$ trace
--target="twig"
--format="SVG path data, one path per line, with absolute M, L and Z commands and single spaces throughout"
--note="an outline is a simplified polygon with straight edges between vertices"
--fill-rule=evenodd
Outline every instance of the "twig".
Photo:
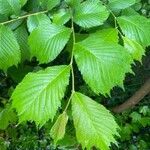
M 46 13 L 49 11 L 47 10 L 39 12 L 38 12 L 30 14 L 29 14 L 22 16 L 16 18 L 11 20 L 0 23 L 0 25 L 3 25 L 16 21 L 27 18 L 27 17 L 32 16 L 33 16 Z
M 73 66 L 74 52 L 74 44 L 76 43 L 75 32 L 74 27 L 74 23 L 73 19 L 75 19 L 73 17 L 72 10 L 70 10 L 71 12 L 71 17 L 72 15 L 71 20 L 71 26 L 72 32 L 73 42 L 73 46 L 71 54 L 71 57 L 70 64 L 69 64 L 71 68 L 72 82 L 72 88 L 71 95 L 66 106 L 64 110 L 64 112 L 66 112 L 71 102 L 72 97 L 75 91 L 75 85 L 74 81 L 75 83 L 74 70 Z

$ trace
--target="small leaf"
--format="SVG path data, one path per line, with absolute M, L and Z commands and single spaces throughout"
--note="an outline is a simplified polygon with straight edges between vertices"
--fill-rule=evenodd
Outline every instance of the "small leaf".
M 44 14 L 38 14 L 40 15 L 36 15 L 28 17 L 27 24 L 29 32 L 31 32 L 40 25 L 44 25 L 43 26 L 46 24 L 50 24 L 51 22 L 48 16 Z
M 57 110 L 61 103 L 60 102 L 64 95 L 66 88 L 67 85 L 69 84 L 70 68 L 69 66 L 52 66 L 54 67 L 49 67 L 46 69 L 35 73 L 31 73 L 27 74 L 23 80 L 16 88 L 12 95 L 13 102 L 12 105 L 14 109 L 15 107 L 17 111 L 19 116 L 20 122 L 27 121 L 27 120 L 31 121 L 35 121 L 37 125 L 41 126 L 45 124 L 49 119 L 53 119 L 55 115 Z
M 63 25 L 69 21 L 71 16 L 70 17 L 70 13 L 68 9 L 67 10 L 65 9 L 59 9 L 59 11 L 53 14 L 53 22 L 54 24 Z
M 140 114 L 136 112 L 132 112 L 130 115 L 130 117 L 131 117 L 133 122 L 137 122 L 140 121 L 141 118 L 141 114 Z
M 47 9 L 50 10 L 52 9 L 60 3 L 60 0 L 40 0 L 42 7 Z
M 0 113 L 0 129 L 3 130 L 4 130 L 8 127 L 9 123 L 16 121 L 16 115 L 13 111 L 12 108 L 11 110 L 9 105 L 8 107 L 4 108 Z
M 130 38 L 124 37 L 123 38 L 124 42 L 124 46 L 131 55 L 133 59 L 140 61 L 141 61 L 142 57 L 145 53 L 145 51 L 143 47 L 138 43 L 135 41 L 128 39 Z
M 145 47 L 150 45 L 150 23 L 149 19 L 146 18 L 142 16 L 138 15 L 133 15 L 131 16 L 124 16 L 118 17 L 118 20 L 117 18 L 120 27 L 122 31 L 125 35 L 127 37 L 132 40 L 136 41 L 140 44 Z
M 123 47 L 116 43 L 105 40 L 105 37 L 100 36 L 100 32 L 98 32 L 98 33 L 90 35 L 89 37 L 81 42 L 75 44 L 74 47 L 74 54 L 76 62 L 80 71 L 83 76 L 83 78 L 93 91 L 97 94 L 101 93 L 102 95 L 110 94 L 110 90 L 115 86 L 119 86 L 123 87 L 123 81 L 127 72 L 131 72 L 131 65 L 132 60 L 128 52 Z
M 31 57 L 36 56 L 40 63 L 47 63 L 55 59 L 59 54 L 65 46 L 69 39 L 71 33 L 71 29 L 67 28 L 63 26 L 60 26 L 52 24 L 45 24 L 45 26 L 40 26 L 33 31 L 29 37 L 29 43 L 30 47 Z
M 108 6 L 113 10 L 124 9 L 129 7 L 136 3 L 136 0 L 109 0 L 109 2 Z
M 64 113 L 60 115 L 55 123 L 52 128 L 50 132 L 51 137 L 54 139 L 55 144 L 64 137 L 65 133 L 65 131 L 66 125 L 68 121 L 68 117 L 65 111 Z
M 4 26 L 0 26 L 0 69 L 2 69 L 6 71 L 10 66 L 17 65 L 20 61 L 21 57 L 21 53 L 19 49 L 19 46 L 12 31 L 8 28 Z
M 69 147 L 74 147 L 78 145 L 76 138 L 73 133 L 73 136 L 72 133 L 70 133 L 72 130 L 72 128 L 74 132 L 74 128 L 70 126 L 69 127 L 68 131 L 66 128 L 66 132 L 65 135 L 62 140 L 58 141 L 57 144 L 58 146 L 59 144 L 59 149 L 60 149 L 64 148 L 62 149 L 66 148 L 67 149 Z
M 145 117 L 150 111 L 150 110 L 148 106 L 142 106 L 140 109 L 140 113 L 144 115 Z
M 82 3 L 77 7 L 76 6 L 74 17 L 74 22 L 80 26 L 84 28 L 88 28 L 97 26 L 102 25 L 107 18 L 108 18 L 109 14 L 105 6 L 104 6 L 98 1 L 88 0 Z
M 83 149 L 87 148 L 89 150 L 93 147 L 99 148 L 103 150 L 108 150 L 111 143 L 116 143 L 114 136 L 119 134 L 117 132 L 118 126 L 115 121 L 114 118 L 106 108 L 94 101 L 90 98 L 80 93 L 77 93 L 77 92 L 73 94 L 72 101 L 72 112 L 74 124 L 76 130 L 76 134 L 78 142 L 81 143 Z
M 121 15 L 124 16 L 128 16 L 139 15 L 139 13 L 132 8 L 130 7 L 128 8 L 127 8 L 123 10 L 122 9 Z
M 60 0 L 47 0 L 48 2 L 47 1 L 47 6 L 48 10 L 51 10 L 52 9 L 60 3 Z
M 0 14 L 0 23 L 8 20 L 8 17 L 4 14 Z
M 21 7 L 20 2 L 20 0 L 0 0 L 0 14 L 11 15 L 13 14 L 18 15 L 20 12 Z
M 82 0 L 65 0 L 66 3 L 72 7 L 78 7 L 80 5 L 81 1 L 84 1 Z

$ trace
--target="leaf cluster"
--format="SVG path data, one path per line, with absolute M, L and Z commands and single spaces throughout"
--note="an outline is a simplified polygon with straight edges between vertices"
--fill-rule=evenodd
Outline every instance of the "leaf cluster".
M 109 0 L 107 3 L 99 0 L 36 0 L 34 4 L 32 0 L 0 0 L 0 68 L 6 74 L 10 74 L 11 77 L 17 84 L 10 97 L 11 104 L 9 110 L 7 107 L 0 112 L 0 129 L 7 128 L 8 124 L 13 121 L 13 110 L 16 110 L 19 119 L 18 124 L 28 121 L 35 122 L 37 128 L 41 128 L 47 123 L 54 124 L 49 131 L 50 135 L 56 145 L 65 135 L 68 123 L 72 122 L 76 132 L 76 136 L 78 143 L 82 145 L 82 149 L 90 149 L 94 147 L 104 150 L 110 149 L 112 143 L 117 144 L 115 137 L 120 135 L 118 133 L 119 127 L 110 111 L 101 104 L 95 101 L 90 97 L 78 91 L 76 86 L 79 81 L 76 71 L 78 70 L 88 88 L 96 95 L 111 96 L 110 92 L 112 88 L 117 86 L 123 88 L 123 82 L 127 73 L 133 73 L 131 65 L 136 61 L 142 62 L 142 58 L 145 54 L 145 50 L 150 44 L 150 20 L 136 12 L 131 6 L 136 5 L 136 0 Z M 17 70 L 14 66 L 18 67 Z

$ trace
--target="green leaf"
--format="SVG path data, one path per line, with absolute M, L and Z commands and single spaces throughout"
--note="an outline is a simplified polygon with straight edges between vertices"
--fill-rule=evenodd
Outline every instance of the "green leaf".
M 142 46 L 146 47 L 146 46 L 150 45 L 150 23 L 149 19 L 146 18 L 142 16 L 138 15 L 135 15 L 131 16 L 124 16 L 118 17 L 118 20 L 117 18 L 120 27 L 122 31 L 125 35 L 127 37 L 132 40 L 139 42 Z
M 0 0 L 0 14 L 11 15 L 13 14 L 18 15 L 20 12 L 21 7 L 20 2 L 19 0 Z
M 38 14 L 40 15 L 36 15 L 28 17 L 27 24 L 29 32 L 31 32 L 36 28 L 41 25 L 42 26 L 43 25 L 44 26 L 46 24 L 50 24 L 51 23 L 50 19 L 47 15 L 43 14 Z
M 102 25 L 107 18 L 108 18 L 109 14 L 105 6 L 103 6 L 100 2 L 91 0 L 88 0 L 82 3 L 77 7 L 76 6 L 74 17 L 74 22 L 80 26 L 84 28 L 88 28 L 97 26 Z
M 27 121 L 25 120 L 35 121 L 37 125 L 41 126 L 45 124 L 49 119 L 53 119 L 60 104 L 60 100 L 63 98 L 66 87 L 69 84 L 70 68 L 69 66 L 55 66 L 51 67 L 48 67 L 47 69 L 40 71 L 36 73 L 31 73 L 27 74 L 23 80 L 16 88 L 12 95 L 13 102 L 12 105 L 14 109 L 15 107 L 17 111 L 19 116 L 20 122 Z
M 13 111 L 12 108 L 11 110 L 9 106 L 5 108 L 0 112 L 0 129 L 3 130 L 4 130 L 8 127 L 9 123 L 14 122 L 16 119 L 16 115 Z
M 78 7 L 80 5 L 81 1 L 84 1 L 82 0 L 65 0 L 66 3 L 72 7 Z
M 2 69 L 6 71 L 10 66 L 16 65 L 20 62 L 21 56 L 18 43 L 17 42 L 13 33 L 10 29 L 6 27 L 1 25 L 0 28 L 0 69 Z
M 8 20 L 8 17 L 4 14 L 0 14 L 0 23 Z
M 100 93 L 104 95 L 109 94 L 111 89 L 115 86 L 119 86 L 123 87 L 123 81 L 127 72 L 131 72 L 131 65 L 130 67 L 131 62 L 131 58 L 127 51 L 121 46 L 116 43 L 112 42 L 110 42 L 102 38 L 99 34 L 100 33 L 89 36 L 88 38 L 81 42 L 75 44 L 74 47 L 74 54 L 76 62 L 80 71 L 83 76 L 83 78 L 90 87 L 96 94 Z
M 18 20 L 10 23 L 6 25 L 6 26 L 12 30 L 16 30 L 19 26 L 21 26 L 22 23 L 23 25 L 23 20 L 21 19 L 22 20 Z
M 51 136 L 54 140 L 55 144 L 64 137 L 65 133 L 65 131 L 66 125 L 68 121 L 68 117 L 65 111 L 64 113 L 60 115 L 55 123 L 51 129 L 50 134 Z
M 91 34 L 91 36 L 95 36 L 99 38 L 108 42 L 117 43 L 119 42 L 118 30 L 114 28 L 106 28 L 108 29 L 97 30 L 96 33 Z
M 74 123 L 74 127 L 75 125 L 77 139 L 79 143 L 81 143 L 83 149 L 86 148 L 89 150 L 93 147 L 99 148 L 103 150 L 108 150 L 111 143 L 116 143 L 114 136 L 119 134 L 117 132 L 118 126 L 115 121 L 114 118 L 107 109 L 103 106 L 94 101 L 90 98 L 80 93 L 77 93 L 77 92 L 73 94 L 72 101 L 72 112 Z
M 136 3 L 136 0 L 109 0 L 109 2 L 108 6 L 113 10 L 124 9 L 129 7 Z
M 27 0 L 20 0 L 21 7 L 22 6 L 24 6 L 26 4 Z
M 124 37 L 123 36 L 124 46 L 131 55 L 133 59 L 140 61 L 141 61 L 142 57 L 145 53 L 145 50 L 144 49 L 140 44 L 133 40 L 128 39 L 130 38 Z
M 57 145 L 59 145 L 59 149 L 63 149 L 66 148 L 67 149 L 69 147 L 74 147 L 78 145 L 76 138 L 74 134 L 72 135 L 70 132 L 73 127 L 71 126 L 70 125 L 68 129 L 69 131 L 68 132 L 70 133 L 67 133 L 67 128 L 66 130 L 65 137 L 64 135 L 63 139 L 57 142 Z
M 60 3 L 60 0 L 48 0 L 47 5 L 48 10 L 50 10 L 56 6 Z
M 71 16 L 70 17 L 70 13 L 68 9 L 59 9 L 59 11 L 53 14 L 53 23 L 60 25 L 63 25 L 69 21 Z
M 40 63 L 47 63 L 53 60 L 57 57 L 64 47 L 68 41 L 71 33 L 71 29 L 67 28 L 63 26 L 60 26 L 52 24 L 45 24 L 45 26 L 40 26 L 34 30 L 31 34 L 29 38 L 29 43 L 31 50 L 30 49 L 31 55 L 32 56 L 36 56 Z
M 21 57 L 22 61 L 23 61 L 30 58 L 30 55 L 28 41 L 28 33 L 26 28 L 25 25 L 21 25 L 21 26 L 17 28 L 14 32 L 15 35 L 19 45 L 20 45 L 21 55 Z
M 40 0 L 40 1 L 42 5 L 42 7 L 46 8 L 46 9 L 50 10 L 57 6 L 60 2 L 60 0 Z
M 123 10 L 122 9 L 121 15 L 124 16 L 128 16 L 139 15 L 139 13 L 132 8 L 130 7 L 128 8 L 127 8 Z

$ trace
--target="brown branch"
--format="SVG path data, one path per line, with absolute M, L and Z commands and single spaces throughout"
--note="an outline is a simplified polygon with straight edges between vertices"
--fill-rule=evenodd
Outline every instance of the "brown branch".
M 150 90 L 150 77 L 139 90 L 135 92 L 135 94 L 122 104 L 113 108 L 112 107 L 112 111 L 116 113 L 120 113 L 128 109 L 133 107 L 137 104 L 148 94 L 149 94 Z

